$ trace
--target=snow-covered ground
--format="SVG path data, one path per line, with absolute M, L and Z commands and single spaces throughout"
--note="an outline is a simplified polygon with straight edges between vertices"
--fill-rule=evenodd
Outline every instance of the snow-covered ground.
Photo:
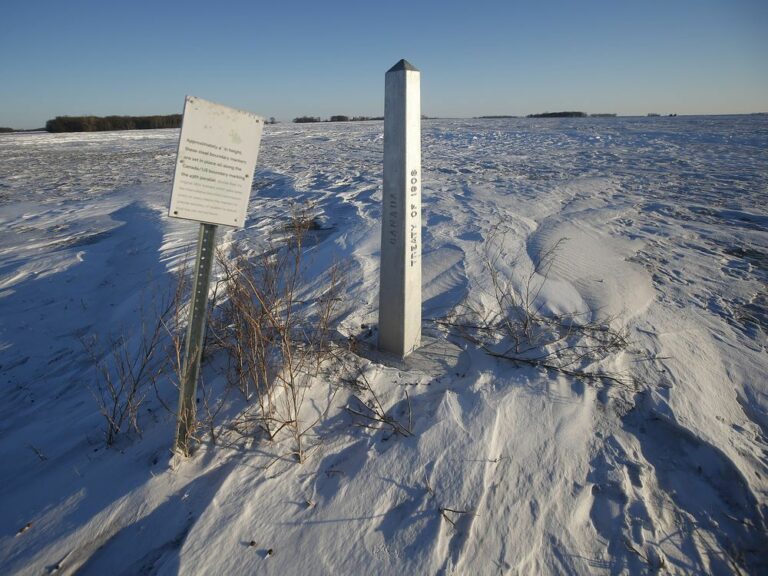
M 175 421 L 157 398 L 176 399 L 170 376 L 148 390 L 139 417 L 142 434 L 121 435 L 113 447 L 104 447 L 105 423 L 94 397 L 98 375 L 91 356 L 119 337 L 135 342 L 194 250 L 198 225 L 166 218 L 178 131 L 0 135 L 0 574 L 475 574 L 768 573 L 768 116 L 515 120 L 427 120 L 423 127 L 424 350 L 401 364 L 359 348 L 357 362 L 388 414 L 412 432 L 411 436 L 363 427 L 350 410 L 356 390 L 330 371 L 307 392 L 306 405 L 322 417 L 310 433 L 314 448 L 301 465 L 288 456 L 290 437 L 200 446 L 194 457 L 180 463 L 170 457 Z M 381 196 L 382 123 L 365 123 L 268 126 L 263 139 L 247 227 L 219 232 L 221 247 L 239 239 L 253 246 L 283 228 L 292 205 L 308 203 L 325 230 L 306 246 L 307 302 L 323 289 L 311 282 L 334 262 L 344 263 L 346 289 L 335 326 L 341 339 L 376 337 Z M 621 374 L 620 382 L 586 380 L 489 356 L 446 325 L 464 305 L 487 305 L 494 288 L 485 261 L 490 253 L 503 280 L 522 293 L 537 278 L 536 305 L 545 313 L 571 313 L 627 331 L 628 346 L 583 368 Z M 226 359 L 214 348 L 204 364 L 204 379 L 214 391 L 225 380 Z M 532 273 L 538 258 L 557 246 L 545 279 Z M 224 425 L 247 405 L 233 396 L 217 424 Z

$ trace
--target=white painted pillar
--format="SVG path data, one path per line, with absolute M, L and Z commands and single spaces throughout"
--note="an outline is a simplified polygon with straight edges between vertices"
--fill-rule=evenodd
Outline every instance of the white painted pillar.
M 401 60 L 385 74 L 384 166 L 383 173 L 383 204 L 379 309 L 379 349 L 404 358 L 419 347 L 421 332 L 421 137 L 420 72 L 405 60 Z

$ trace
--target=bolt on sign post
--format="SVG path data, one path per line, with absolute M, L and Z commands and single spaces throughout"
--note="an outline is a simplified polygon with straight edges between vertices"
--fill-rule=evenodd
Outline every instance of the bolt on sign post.
M 404 358 L 420 346 L 421 333 L 421 146 L 420 72 L 405 60 L 401 60 L 385 74 L 385 98 L 383 184 L 383 205 L 379 307 L 379 349 Z
M 204 341 L 210 279 L 215 248 L 215 236 L 217 225 L 240 227 L 244 225 L 263 128 L 264 119 L 254 114 L 231 108 L 195 97 L 187 96 L 185 103 L 169 211 L 171 217 L 200 222 L 197 255 L 182 371 L 176 436 L 174 450 L 186 456 L 190 454 L 190 442 L 195 422 L 196 390 Z

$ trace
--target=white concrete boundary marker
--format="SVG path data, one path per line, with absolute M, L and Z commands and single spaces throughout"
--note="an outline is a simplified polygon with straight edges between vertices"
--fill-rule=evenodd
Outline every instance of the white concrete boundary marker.
M 383 171 L 383 204 L 379 308 L 379 349 L 404 358 L 420 346 L 421 332 L 421 131 L 420 72 L 405 60 L 401 60 L 385 74 L 384 166 Z

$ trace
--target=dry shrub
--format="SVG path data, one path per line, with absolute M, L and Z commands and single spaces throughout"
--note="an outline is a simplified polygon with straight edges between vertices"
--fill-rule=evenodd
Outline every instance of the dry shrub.
M 185 275 L 181 273 L 171 292 L 161 299 L 151 298 L 149 304 L 143 303 L 138 316 L 141 325 L 137 328 L 125 328 L 116 336 L 111 336 L 105 344 L 95 335 L 83 339 L 82 343 L 96 370 L 96 377 L 92 387 L 92 392 L 105 422 L 105 444 L 111 447 L 118 439 L 131 433 L 141 436 L 140 410 L 151 388 L 157 389 L 157 382 L 160 377 L 169 373 L 169 358 L 167 353 L 168 337 L 174 338 L 175 329 L 170 329 L 178 315 L 186 286 Z
M 217 340 L 228 354 L 228 384 L 239 391 L 245 400 L 251 403 L 228 427 L 241 436 L 252 436 L 258 428 L 271 440 L 286 428 L 293 438 L 292 454 L 301 462 L 306 454 L 305 436 L 316 422 L 302 422 L 302 408 L 308 389 L 332 351 L 331 326 L 342 290 L 342 276 L 339 265 L 333 265 L 319 278 L 312 279 L 313 287 L 320 283 L 322 295 L 310 303 L 298 299 L 310 287 L 302 262 L 305 235 L 314 225 L 315 219 L 302 210 L 295 210 L 281 239 L 271 241 L 260 251 L 247 250 L 242 243 L 235 243 L 226 254 L 219 250 L 218 259 L 225 296 L 217 315 L 215 331 Z

